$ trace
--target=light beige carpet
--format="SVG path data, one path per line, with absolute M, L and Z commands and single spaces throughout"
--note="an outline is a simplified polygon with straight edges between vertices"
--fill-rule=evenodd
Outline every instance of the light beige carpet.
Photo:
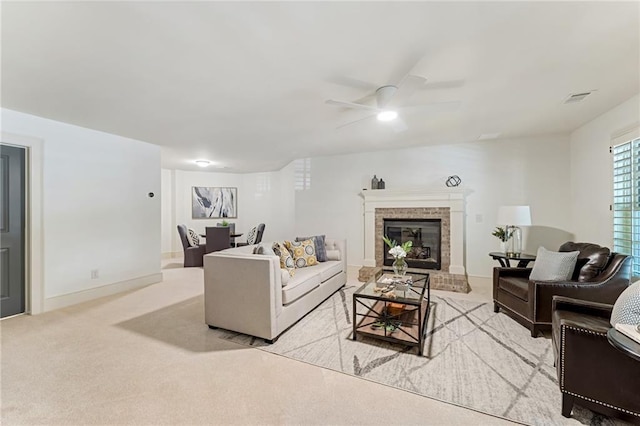
M 202 268 L 181 268 L 177 260 L 165 262 L 164 282 L 140 289 L 36 316 L 22 316 L 0 321 L 0 407 L 1 425 L 153 425 L 300 424 L 461 425 L 510 424 L 503 420 L 348 375 L 221 339 L 204 324 Z

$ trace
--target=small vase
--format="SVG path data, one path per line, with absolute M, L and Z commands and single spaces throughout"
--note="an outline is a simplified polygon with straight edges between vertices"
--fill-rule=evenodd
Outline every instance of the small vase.
M 397 276 L 403 276 L 406 274 L 408 265 L 404 259 L 405 258 L 396 258 L 393 263 L 392 265 L 394 273 Z

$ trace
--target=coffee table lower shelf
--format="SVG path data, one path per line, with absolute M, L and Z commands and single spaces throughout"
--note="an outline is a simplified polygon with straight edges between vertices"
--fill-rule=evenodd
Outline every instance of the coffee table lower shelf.
M 429 301 L 423 300 L 420 307 L 411 305 L 407 305 L 404 311 L 397 315 L 389 315 L 386 311 L 390 302 L 386 301 L 376 301 L 369 309 L 366 313 L 355 313 L 355 317 L 361 316 L 362 317 L 354 327 L 353 340 L 357 340 L 357 335 L 359 335 L 405 345 L 418 346 L 418 355 L 422 356 L 424 343 L 427 319 L 429 315 Z M 376 328 L 371 328 L 376 322 L 399 324 L 396 331 L 392 332 L 387 331 L 386 327 Z M 423 317 L 421 322 L 419 316 L 421 312 Z

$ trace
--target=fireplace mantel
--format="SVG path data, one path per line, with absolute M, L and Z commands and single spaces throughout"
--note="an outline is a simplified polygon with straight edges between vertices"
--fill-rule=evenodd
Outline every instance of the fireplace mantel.
M 375 213 L 376 209 L 411 208 L 448 208 L 450 215 L 450 262 L 447 273 L 458 275 L 466 275 L 464 263 L 464 239 L 465 200 L 469 191 L 462 188 L 417 188 L 374 190 L 362 191 L 361 195 L 364 201 L 364 266 L 376 266 L 376 230 Z

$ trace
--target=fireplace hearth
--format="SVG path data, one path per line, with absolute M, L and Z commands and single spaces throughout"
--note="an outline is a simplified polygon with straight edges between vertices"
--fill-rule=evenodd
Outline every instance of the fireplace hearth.
M 385 218 L 383 221 L 383 235 L 385 235 L 398 244 L 402 244 L 408 241 L 412 241 L 412 248 L 407 254 L 405 260 L 410 268 L 441 270 L 441 219 L 389 219 Z M 386 266 L 392 266 L 394 259 L 388 252 L 388 247 L 383 244 L 382 251 L 383 264 Z

